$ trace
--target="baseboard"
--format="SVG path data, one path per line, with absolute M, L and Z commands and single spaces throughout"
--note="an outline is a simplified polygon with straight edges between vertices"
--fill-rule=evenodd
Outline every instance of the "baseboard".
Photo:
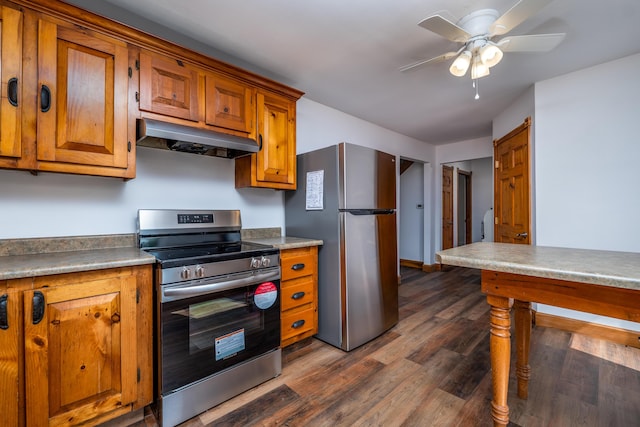
M 400 262 L 400 266 L 406 267 L 413 268 L 421 269 L 423 265 L 421 261 L 408 260 L 404 259 L 400 259 L 399 262 Z
M 544 327 L 551 327 L 571 332 L 574 332 L 613 342 L 631 347 L 640 348 L 640 332 L 633 331 L 574 319 L 537 312 L 535 315 L 535 324 Z
M 441 271 L 442 264 L 436 263 L 437 264 L 433 264 L 427 265 L 429 264 L 423 264 L 422 267 L 422 271 L 427 272 L 434 272 Z

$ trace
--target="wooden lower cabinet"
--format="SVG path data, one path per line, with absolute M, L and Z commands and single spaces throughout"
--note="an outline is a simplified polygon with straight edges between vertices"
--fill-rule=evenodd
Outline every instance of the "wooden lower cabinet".
M 316 334 L 318 326 L 317 295 L 318 271 L 318 246 L 281 250 L 281 259 L 282 278 L 281 283 L 281 347 L 285 347 L 298 341 Z
M 40 426 L 70 426 L 84 423 L 97 424 L 143 407 L 152 402 L 152 286 L 151 265 L 38 277 L 31 280 L 7 281 L 7 289 L 1 292 L 11 300 L 8 329 L 0 331 L 0 343 L 11 341 L 11 363 L 4 369 L 0 368 L 0 386 L 2 393 L 2 407 L 12 414 L 9 418 L 16 421 L 13 425 Z M 5 396 L 18 396 L 8 403 Z M 16 383 L 6 382 L 15 377 Z M 2 338 L 9 329 L 11 333 Z

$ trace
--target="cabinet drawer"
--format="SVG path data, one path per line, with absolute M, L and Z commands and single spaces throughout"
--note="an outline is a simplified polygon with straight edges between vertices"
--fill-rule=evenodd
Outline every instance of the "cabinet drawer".
M 314 292 L 314 285 L 313 276 L 308 276 L 295 280 L 282 282 L 282 298 L 281 309 L 283 311 L 309 303 L 313 302 L 315 297 Z
M 317 268 L 317 257 L 313 252 L 305 251 L 299 251 L 290 254 L 285 252 L 281 258 L 282 280 L 287 280 L 314 274 Z
M 315 319 L 315 310 L 312 304 L 308 310 L 296 311 L 293 313 L 283 313 L 281 321 L 281 340 L 285 340 L 289 338 L 312 330 L 316 327 L 314 319 Z

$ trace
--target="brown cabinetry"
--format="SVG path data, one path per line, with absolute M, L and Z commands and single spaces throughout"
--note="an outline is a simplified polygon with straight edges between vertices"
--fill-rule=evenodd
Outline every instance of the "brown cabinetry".
M 318 253 L 317 245 L 309 247 L 281 250 L 281 259 L 282 277 L 281 284 L 282 292 L 281 305 L 281 347 L 287 346 L 317 333 L 317 285 L 318 279 L 317 275 Z
M 77 26 L 70 22 L 29 8 L 3 2 L 2 10 L 1 47 L 2 96 L 0 103 L 0 167 L 41 171 L 48 171 L 132 178 L 135 174 L 135 158 L 128 139 L 128 44 L 98 32 Z
M 295 101 L 263 91 L 257 91 L 257 136 L 262 149 L 257 153 L 236 159 L 235 183 L 237 188 L 246 187 L 259 187 L 291 190 L 296 188 L 296 108 Z
M 37 157 L 39 170 L 46 170 L 84 173 L 82 166 L 96 166 L 116 169 L 114 176 L 120 176 L 128 165 L 127 111 L 128 75 L 128 50 L 126 44 L 97 33 L 68 27 L 41 17 L 38 21 L 38 54 Z
M 208 72 L 205 76 L 205 118 L 206 124 L 235 131 L 241 132 L 255 139 L 255 89 L 246 85 L 228 78 Z
M 26 425 L 30 426 L 96 424 L 143 407 L 152 402 L 152 376 L 151 265 L 38 277 L 0 282 L 0 295 L 6 295 L 7 311 L 7 329 L 0 329 L 2 360 L 0 374 L 1 405 L 4 421 L 10 420 L 8 425 Z
M 1 86 L 2 93 L 0 97 L 0 165 L 15 166 L 22 156 L 22 149 L 20 127 L 20 106 L 23 101 L 20 88 L 22 83 L 22 35 L 23 15 L 20 11 L 1 5 L 0 10 L 1 15 L 0 28 L 0 52 L 1 56 L 0 60 Z

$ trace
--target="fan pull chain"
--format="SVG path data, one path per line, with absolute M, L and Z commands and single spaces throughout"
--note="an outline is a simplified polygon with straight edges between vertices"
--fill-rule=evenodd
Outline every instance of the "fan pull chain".
M 472 85 L 475 89 L 475 95 L 474 99 L 477 100 L 479 99 L 479 85 L 477 81 L 477 79 L 474 79 Z

